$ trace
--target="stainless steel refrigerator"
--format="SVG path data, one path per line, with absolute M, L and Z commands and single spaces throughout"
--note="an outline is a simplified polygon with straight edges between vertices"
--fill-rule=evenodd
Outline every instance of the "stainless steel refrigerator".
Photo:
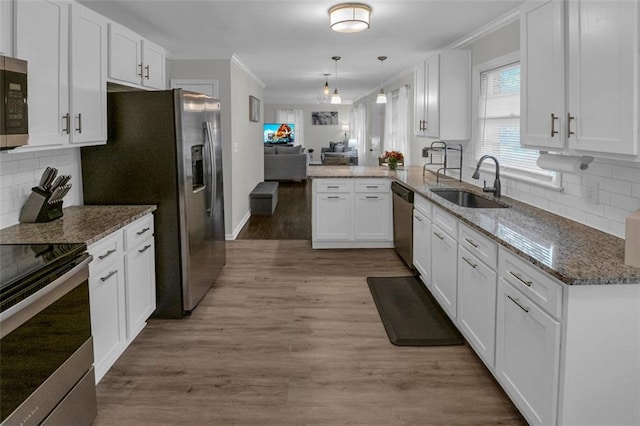
M 155 220 L 157 308 L 152 317 L 163 318 L 179 318 L 190 313 L 211 287 L 225 263 L 225 237 L 220 112 L 220 102 L 205 95 L 176 89 L 165 91 L 108 93 L 108 140 L 107 145 L 81 148 L 84 204 L 156 204 Z

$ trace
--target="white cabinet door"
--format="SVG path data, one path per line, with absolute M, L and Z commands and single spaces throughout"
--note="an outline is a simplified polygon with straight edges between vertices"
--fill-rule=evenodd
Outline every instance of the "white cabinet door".
M 158 89 L 166 89 L 165 68 L 165 53 L 163 48 L 147 40 L 142 40 L 142 60 L 144 65 L 142 81 L 142 86 Z
M 520 10 L 521 106 L 520 142 L 522 146 L 537 148 L 561 148 L 565 146 L 566 124 L 564 86 L 565 73 L 563 0 L 549 0 L 545 2 L 534 1 L 526 3 Z
M 314 217 L 313 222 L 315 226 L 314 231 L 314 239 L 321 241 L 350 241 L 353 237 L 353 199 L 351 193 L 316 193 L 315 198 Z
M 496 377 L 530 424 L 550 425 L 556 423 L 561 325 L 543 311 L 539 307 L 501 278 L 498 283 L 496 330 Z
M 494 365 L 495 337 L 495 319 L 497 276 L 496 272 L 480 261 L 463 247 L 459 247 L 458 264 L 458 279 L 457 312 L 458 325 L 476 352 L 492 370 Z
M 69 142 L 70 121 L 68 117 L 69 109 L 69 4 L 64 2 L 41 0 L 15 2 L 16 14 L 16 57 L 28 61 L 29 134 L 29 147 L 65 145 Z
M 615 154 L 638 155 L 638 124 L 639 116 L 638 93 L 639 89 L 638 46 L 639 5 L 637 1 L 616 0 L 612 1 L 567 1 L 569 59 L 567 84 L 569 97 L 568 112 L 571 118 L 568 131 L 569 149 Z
M 417 136 L 426 136 L 425 124 L 426 118 L 426 113 L 425 109 L 426 103 L 426 84 L 425 61 L 424 61 L 417 65 L 415 72 L 414 79 L 414 134 Z
M 13 8 L 14 2 L 9 0 L 2 0 L 0 3 L 0 55 L 9 56 L 13 56 Z
M 90 290 L 91 320 L 94 351 L 96 382 L 100 380 L 127 346 L 125 303 L 125 280 L 123 259 L 120 258 L 89 279 Z
M 425 61 L 425 122 L 425 134 L 429 137 L 438 137 L 440 132 L 440 54 L 432 56 Z
M 140 36 L 127 28 L 115 23 L 109 23 L 108 74 L 109 79 L 121 82 L 139 85 L 143 74 L 143 66 L 141 55 L 141 44 L 142 40 Z
M 432 227 L 431 244 L 432 254 L 432 292 L 448 315 L 453 319 L 456 317 L 457 293 L 457 241 L 434 224 Z
M 156 306 L 155 283 L 155 248 L 153 235 L 137 246 L 129 250 L 125 256 L 126 284 L 127 328 L 127 338 L 131 340 L 140 332 L 145 325 L 148 318 L 153 312 Z
M 414 266 L 420 274 L 420 278 L 426 286 L 430 286 L 431 282 L 431 237 L 432 227 L 431 222 L 425 215 L 414 209 L 413 216 L 413 262 Z
M 71 96 L 72 123 L 73 129 L 71 139 L 74 143 L 85 142 L 106 141 L 107 137 L 106 114 L 107 26 L 107 19 L 78 4 L 74 3 L 71 7 Z
M 392 223 L 391 199 L 389 193 L 355 193 L 354 238 L 357 240 L 388 240 L 392 239 L 391 233 Z

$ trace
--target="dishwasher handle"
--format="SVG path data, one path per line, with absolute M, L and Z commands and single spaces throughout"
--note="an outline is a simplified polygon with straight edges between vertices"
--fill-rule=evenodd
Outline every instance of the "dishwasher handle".
M 403 200 L 409 203 L 413 204 L 414 200 L 414 191 L 409 188 L 394 181 L 391 184 L 391 188 L 392 192 L 398 196 Z

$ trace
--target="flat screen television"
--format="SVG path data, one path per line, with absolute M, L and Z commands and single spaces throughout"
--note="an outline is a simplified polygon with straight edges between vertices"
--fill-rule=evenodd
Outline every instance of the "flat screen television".
M 290 123 L 264 123 L 263 130 L 263 140 L 265 144 L 293 144 L 295 140 L 294 124 Z

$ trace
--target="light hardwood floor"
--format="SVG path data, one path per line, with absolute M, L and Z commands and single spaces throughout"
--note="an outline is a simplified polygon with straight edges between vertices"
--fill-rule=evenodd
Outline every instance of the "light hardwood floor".
M 190 317 L 183 320 L 152 320 L 98 385 L 98 416 L 94 425 L 180 424 L 197 425 L 329 425 L 526 424 L 478 358 L 467 345 L 440 347 L 396 347 L 389 342 L 365 281 L 366 276 L 405 276 L 409 272 L 393 250 L 312 250 L 308 240 L 237 240 L 228 242 L 228 261 L 217 282 Z

